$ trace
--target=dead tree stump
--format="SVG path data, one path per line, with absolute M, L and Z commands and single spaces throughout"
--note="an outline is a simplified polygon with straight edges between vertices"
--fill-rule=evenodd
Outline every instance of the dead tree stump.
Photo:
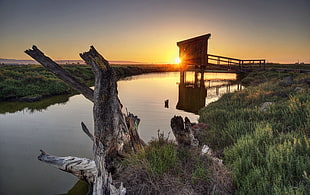
M 179 146 L 186 147 L 191 147 L 193 143 L 193 136 L 191 130 L 191 124 L 188 118 L 186 117 L 185 116 L 185 122 L 181 116 L 174 116 L 171 120 L 171 124 L 170 124 L 173 133 Z
M 119 100 L 115 73 L 107 61 L 91 46 L 90 50 L 79 55 L 88 65 L 90 65 L 95 76 L 95 82 L 94 91 L 84 84 L 79 82 L 76 78 L 64 70 L 63 68 L 48 57 L 35 46 L 30 49 L 25 52 L 73 88 L 84 95 L 88 99 L 94 103 L 93 109 L 94 125 L 94 135 L 90 132 L 83 122 L 82 125 L 82 130 L 90 137 L 93 142 L 93 147 L 94 161 L 87 159 L 75 157 L 59 157 L 48 154 L 42 150 L 38 160 L 49 163 L 65 171 L 70 172 L 81 179 L 84 179 L 93 185 L 93 194 L 99 195 L 106 194 L 113 194 L 117 195 L 126 194 L 126 189 L 121 185 L 118 189 L 113 185 L 110 170 L 114 171 L 114 164 L 123 154 L 142 149 L 145 143 L 141 140 L 137 131 L 139 123 L 138 117 L 131 114 L 126 116 L 121 112 L 122 106 Z

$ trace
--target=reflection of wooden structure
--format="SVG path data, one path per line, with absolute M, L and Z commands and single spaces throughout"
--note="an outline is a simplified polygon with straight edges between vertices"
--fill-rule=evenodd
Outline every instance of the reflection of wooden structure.
M 209 54 L 208 53 L 208 41 L 211 35 L 210 33 L 204 35 L 177 42 L 177 46 L 179 47 L 179 57 L 182 63 L 182 70 L 188 70 L 194 66 L 194 70 L 200 69 L 204 70 L 208 69 L 219 70 L 219 69 L 223 70 L 244 71 L 250 70 L 265 69 L 265 59 L 257 59 L 245 60 L 227 57 Z
M 180 110 L 185 110 L 185 111 L 193 113 L 198 114 L 199 109 L 205 106 L 206 99 L 207 93 L 207 89 L 205 88 L 203 76 L 202 72 L 199 80 L 198 77 L 198 72 L 195 72 L 195 78 L 194 83 L 186 83 L 185 79 L 185 75 L 183 73 L 183 77 L 181 76 L 178 93 L 179 92 L 178 98 L 178 102 L 176 108 Z
M 215 95 L 218 96 L 221 94 L 219 89 L 226 89 L 226 93 L 230 92 L 231 88 L 230 88 L 236 79 L 215 79 L 209 78 L 205 75 L 204 70 L 195 70 L 194 74 L 190 74 L 194 79 L 190 81 L 185 77 L 189 76 L 185 73 L 191 73 L 189 72 L 182 71 L 180 76 L 180 80 L 178 94 L 178 101 L 176 107 L 177 109 L 182 110 L 196 114 L 197 114 L 200 109 L 205 106 L 206 102 L 206 98 L 211 95 L 211 97 Z M 242 86 L 236 82 L 237 90 L 241 90 Z M 215 94 L 212 94 L 212 91 L 214 90 L 215 90 Z

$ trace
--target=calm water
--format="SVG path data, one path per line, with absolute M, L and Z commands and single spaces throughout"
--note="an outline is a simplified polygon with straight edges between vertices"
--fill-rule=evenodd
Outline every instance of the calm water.
M 93 129 L 92 114 L 92 103 L 79 94 L 72 96 L 59 96 L 50 98 L 34 103 L 0 103 L 0 154 L 1 158 L 0 171 L 0 194 L 32 194 L 57 194 L 66 193 L 78 180 L 70 174 L 63 172 L 37 160 L 40 148 L 48 152 L 60 156 L 75 156 L 92 158 L 92 144 L 90 140 L 81 130 L 80 124 L 81 120 L 87 125 L 89 129 Z M 157 130 L 159 129 L 167 134 L 170 130 L 170 119 L 175 115 L 187 116 L 192 121 L 198 121 L 197 106 L 204 105 L 216 100 L 224 93 L 239 89 L 238 85 L 225 86 L 232 80 L 237 79 L 235 74 L 212 73 L 204 74 L 205 82 L 201 82 L 201 75 L 195 78 L 194 73 L 186 73 L 184 80 L 180 82 L 180 73 L 159 73 L 136 76 L 118 82 L 118 89 L 121 102 L 128 111 L 138 115 L 141 119 L 139 130 L 141 138 L 146 142 L 157 136 Z M 165 99 L 169 99 L 169 108 L 164 108 Z

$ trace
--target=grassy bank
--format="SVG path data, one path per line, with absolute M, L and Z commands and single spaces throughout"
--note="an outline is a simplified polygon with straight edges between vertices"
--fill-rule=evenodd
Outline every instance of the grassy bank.
M 54 76 L 54 74 L 45 69 L 43 66 L 37 65 L 0 65 L 0 101 L 16 100 L 21 101 L 34 101 L 50 96 L 75 92 L 72 89 L 62 81 Z M 123 78 L 127 76 L 135 75 L 144 73 L 155 72 L 172 71 L 174 67 L 167 65 L 152 65 L 138 65 L 133 66 L 119 65 L 112 66 L 115 71 L 118 78 Z M 94 77 L 89 66 L 83 65 L 63 65 L 64 68 L 82 82 L 92 86 Z
M 123 183 L 126 188 L 127 194 L 231 194 L 233 190 L 232 180 L 230 180 L 229 172 L 223 167 L 213 161 L 207 155 L 200 155 L 200 150 L 197 148 L 190 148 L 178 147 L 174 142 L 170 141 L 161 134 L 159 134 L 158 139 L 152 141 L 141 151 L 126 158 L 123 162 L 124 169 L 116 180 Z
M 310 147 L 309 143 L 310 131 L 310 74 L 266 72 L 252 72 L 243 80 L 243 84 L 247 86 L 245 90 L 230 94 L 224 95 L 219 101 L 212 103 L 200 111 L 200 121 L 209 124 L 208 129 L 200 133 L 202 142 L 208 145 L 215 150 L 220 157 L 224 158 L 224 162 L 232 171 L 233 178 L 237 188 L 236 194 L 310 194 Z

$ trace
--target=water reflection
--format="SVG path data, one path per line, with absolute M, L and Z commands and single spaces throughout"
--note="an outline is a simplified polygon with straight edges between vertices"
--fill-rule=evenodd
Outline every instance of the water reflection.
M 40 112 L 47 109 L 50 106 L 56 104 L 63 104 L 63 105 L 70 99 L 68 98 L 72 96 L 72 94 L 68 94 L 66 95 L 62 95 L 45 98 L 39 101 L 33 102 L 0 102 L 0 114 L 13 113 L 20 111 L 23 111 L 31 113 L 38 111 Z
M 80 124 L 82 120 L 89 128 L 93 130 L 92 103 L 81 95 L 50 97 L 41 101 L 32 103 L 18 102 L 0 102 L 0 112 L 5 114 L 0 114 L 0 156 L 2 157 L 0 169 L 0 194 L 54 194 L 67 191 L 78 181 L 74 176 L 56 169 L 37 160 L 40 148 L 57 155 L 62 156 L 72 155 L 81 157 L 92 158 L 92 143 L 86 135 L 81 130 Z M 225 84 L 236 81 L 236 74 L 204 73 L 186 72 L 183 76 L 183 83 L 178 72 L 170 72 L 166 73 L 157 73 L 134 76 L 127 80 L 118 81 L 119 96 L 124 108 L 140 117 L 139 134 L 146 143 L 156 136 L 158 128 L 166 134 L 170 131 L 170 120 L 174 115 L 187 116 L 193 123 L 198 119 L 197 109 L 217 99 L 228 90 L 232 91 L 238 88 L 234 85 L 226 86 Z M 164 100 L 169 100 L 169 108 L 164 108 Z M 191 105 L 196 109 L 190 109 Z M 190 111 L 185 113 L 186 108 Z M 18 182 L 19 188 L 15 187 Z M 10 179 L 6 179 L 9 174 Z M 31 180 L 28 179 L 31 174 Z
M 180 71 L 180 80 L 178 94 L 178 101 L 176 107 L 177 109 L 182 110 L 193 113 L 198 114 L 198 111 L 207 104 L 217 100 L 221 96 L 225 93 L 227 93 L 242 89 L 242 86 L 237 81 L 237 74 L 233 73 L 207 73 L 203 71 Z

